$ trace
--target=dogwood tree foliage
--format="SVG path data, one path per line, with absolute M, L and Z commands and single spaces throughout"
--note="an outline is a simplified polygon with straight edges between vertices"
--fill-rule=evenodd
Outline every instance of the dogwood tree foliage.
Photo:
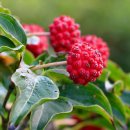
M 87 120 L 74 127 L 75 129 L 79 129 L 88 123 L 95 124 L 105 128 L 109 130 L 126 130 L 130 128 L 130 99 L 130 74 L 123 71 L 117 64 L 110 60 L 109 59 L 107 67 L 103 69 L 101 76 L 94 82 L 90 82 L 86 85 L 82 85 L 74 83 L 69 77 L 69 74 L 66 70 L 66 55 L 62 53 L 57 54 L 53 49 L 49 43 L 47 52 L 46 50 L 40 55 L 38 57 L 34 57 L 32 53 L 26 50 L 27 38 L 31 36 L 24 30 L 20 22 L 17 18 L 13 16 L 9 10 L 2 7 L 0 7 L 0 128 L 4 130 L 6 129 L 13 130 L 18 130 L 22 128 L 27 128 L 31 130 L 41 130 L 46 129 L 50 121 L 54 121 L 58 118 L 72 117 L 70 115 L 75 115 L 80 116 L 83 118 L 85 117 Z M 90 115 L 94 114 L 96 118 L 95 121 Z M 68 128 L 73 130 L 73 127 Z

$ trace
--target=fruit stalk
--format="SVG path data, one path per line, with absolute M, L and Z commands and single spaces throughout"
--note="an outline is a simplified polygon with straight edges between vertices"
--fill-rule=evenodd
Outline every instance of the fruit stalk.
M 44 68 L 56 66 L 65 65 L 67 64 L 67 61 L 63 61 L 59 62 L 55 62 L 46 64 L 38 65 L 37 65 L 33 67 L 31 67 L 32 70 L 36 70 Z
M 50 36 L 50 32 L 36 32 L 34 33 L 27 33 L 28 38 L 29 37 L 34 36 Z

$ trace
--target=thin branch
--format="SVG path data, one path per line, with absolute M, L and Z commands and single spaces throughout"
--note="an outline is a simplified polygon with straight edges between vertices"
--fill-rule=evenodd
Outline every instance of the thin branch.
M 14 86 L 14 84 L 12 82 L 11 85 L 10 85 L 6 96 L 3 104 L 3 108 L 7 109 L 6 108 L 6 105 L 11 94 L 13 90 Z M 2 116 L 2 128 L 5 129 L 7 128 L 9 116 L 10 111 L 8 111 L 8 115 L 7 118 L 6 118 Z
M 29 37 L 34 36 L 50 36 L 50 32 L 35 32 L 33 33 L 27 33 L 28 38 Z
M 36 70 L 49 67 L 55 66 L 66 65 L 67 63 L 67 61 L 62 61 L 60 62 L 55 62 L 46 64 L 38 65 L 30 68 L 33 70 Z
M 3 108 L 6 108 L 6 104 L 9 98 L 11 93 L 12 93 L 13 89 L 13 86 L 11 85 L 10 84 L 9 89 L 6 96 L 3 104 Z

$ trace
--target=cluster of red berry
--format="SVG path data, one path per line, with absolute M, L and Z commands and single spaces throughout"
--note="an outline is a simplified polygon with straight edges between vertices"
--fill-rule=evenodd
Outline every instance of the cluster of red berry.
M 40 35 L 42 36 L 32 36 L 28 37 L 27 41 L 27 45 L 26 48 L 31 51 L 34 55 L 36 57 L 42 53 L 43 53 L 43 51 L 47 50 L 48 46 L 47 42 L 47 38 L 48 37 L 44 36 Z M 41 26 L 34 24 L 29 24 L 31 25 L 25 24 L 23 24 L 23 27 L 26 33 L 34 33 L 38 32 L 36 33 L 40 32 L 38 33 L 44 32 L 44 30 Z
M 68 16 L 61 16 L 59 17 L 54 19 L 53 23 L 49 26 L 50 32 L 50 40 L 51 44 L 56 52 L 63 52 L 68 54 L 67 61 L 67 70 L 70 74 L 70 78 L 76 83 L 84 85 L 88 83 L 88 82 L 92 82 L 94 81 L 101 75 L 103 68 L 107 66 L 107 62 L 109 57 L 109 49 L 106 43 L 103 39 L 98 37 L 94 35 L 81 36 L 81 32 L 79 29 L 79 24 L 75 23 L 74 19 Z M 47 38 L 44 36 L 33 36 L 28 38 L 28 40 L 27 49 L 31 51 L 35 56 L 37 56 L 43 52 L 45 50 L 47 50 Z M 23 25 L 25 31 L 33 33 L 34 32 L 44 32 L 43 28 L 37 25 Z

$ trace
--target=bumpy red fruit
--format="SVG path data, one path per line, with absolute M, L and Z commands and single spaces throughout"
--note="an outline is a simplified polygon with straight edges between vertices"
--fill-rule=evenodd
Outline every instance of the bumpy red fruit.
M 43 53 L 43 51 L 47 50 L 48 46 L 47 41 L 47 37 L 45 36 L 30 36 L 32 37 L 28 37 L 27 41 L 27 45 L 26 48 L 31 51 L 34 55 L 36 57 L 42 53 Z M 33 33 L 44 32 L 44 30 L 41 26 L 34 24 L 29 24 L 31 25 L 25 24 L 23 24 L 23 29 L 24 27 L 25 32 L 29 33 Z
M 59 17 L 54 19 L 54 22 L 49 26 L 50 30 L 50 37 L 51 43 L 56 52 L 68 52 L 71 48 L 71 47 L 74 43 L 75 39 L 80 37 L 80 35 L 79 24 L 76 24 L 74 20 L 75 19 L 70 18 L 72 17 L 66 16 L 61 16 Z
M 88 45 L 88 44 L 84 42 L 79 41 L 73 45 L 68 55 L 67 60 L 67 71 L 69 72 L 70 76 L 70 77 L 75 83 L 84 85 L 88 83 L 89 82 L 94 82 L 101 74 L 103 67 L 103 62 L 102 57 L 99 51 L 95 49 L 94 49 Z
M 89 45 L 94 47 L 99 50 L 102 55 L 104 64 L 104 68 L 105 67 L 107 66 L 107 62 L 109 57 L 109 48 L 106 42 L 105 41 L 104 42 L 102 38 L 98 37 L 95 35 L 86 35 L 88 36 L 83 36 L 81 39 L 85 42 L 89 43 Z

